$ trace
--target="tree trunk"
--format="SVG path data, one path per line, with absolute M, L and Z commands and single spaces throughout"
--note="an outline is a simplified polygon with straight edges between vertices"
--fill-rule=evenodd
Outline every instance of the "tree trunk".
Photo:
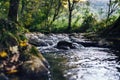
M 72 16 L 72 11 L 69 11 L 69 15 L 68 24 L 68 30 L 71 30 L 71 26 Z
M 8 20 L 11 20 L 17 22 L 18 18 L 17 14 L 18 15 L 19 2 L 21 0 L 10 0 L 10 4 L 8 16 Z
M 72 13 L 74 6 L 75 3 L 74 0 L 72 2 L 72 4 L 70 0 L 68 0 L 68 4 L 69 12 L 68 22 L 68 26 L 67 30 L 70 31 L 71 29 L 72 16 Z
M 70 1 L 71 0 L 68 0 L 68 5 L 69 11 L 68 22 L 68 26 L 67 30 L 71 30 L 71 21 L 72 13 L 72 9 L 71 5 L 72 5 Z

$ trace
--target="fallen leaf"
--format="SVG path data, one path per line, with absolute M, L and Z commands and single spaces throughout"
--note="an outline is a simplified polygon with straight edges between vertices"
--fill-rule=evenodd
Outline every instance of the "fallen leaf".
M 15 70 L 11 70 L 6 73 L 8 74 L 13 74 L 19 71 Z
M 23 40 L 25 41 L 20 41 L 20 46 L 23 47 L 27 46 L 27 40 Z
M 4 58 L 7 57 L 7 52 L 3 51 L 1 52 L 0 53 L 0 57 Z

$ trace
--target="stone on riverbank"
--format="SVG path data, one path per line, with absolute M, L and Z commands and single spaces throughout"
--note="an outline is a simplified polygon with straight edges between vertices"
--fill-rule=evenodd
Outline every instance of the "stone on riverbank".
M 49 74 L 46 74 L 50 71 L 48 69 L 44 64 L 41 59 L 37 57 L 32 55 L 29 59 L 30 60 L 25 61 L 22 66 L 22 73 L 29 77 L 43 78 L 42 77 L 42 76 L 46 76 Z
M 41 40 L 36 36 L 32 37 L 29 38 L 29 43 L 34 45 L 37 46 L 48 46 L 48 45 L 45 41 Z
M 29 78 L 35 77 L 38 78 L 42 78 L 43 76 L 47 76 L 49 71 L 48 68 L 49 65 L 47 61 L 42 55 L 36 48 L 36 47 L 29 45 L 27 49 L 24 51 L 22 57 L 21 55 L 21 60 L 24 60 L 22 65 L 21 66 L 20 70 L 21 68 L 20 72 L 22 72 L 20 74 L 27 76 Z

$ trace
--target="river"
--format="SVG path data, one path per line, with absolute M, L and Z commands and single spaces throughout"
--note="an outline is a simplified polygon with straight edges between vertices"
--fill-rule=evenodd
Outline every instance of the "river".
M 61 55 L 67 58 L 67 62 L 64 65 L 69 67 L 71 67 L 63 71 L 64 74 L 62 75 L 68 80 L 120 80 L 120 73 L 119 71 L 120 67 L 118 59 L 118 55 L 117 57 L 114 53 L 118 51 L 114 51 L 106 47 L 106 48 L 94 46 L 90 46 L 84 47 L 85 46 L 80 44 L 81 42 L 85 43 L 89 42 L 93 43 L 92 42 L 86 39 L 80 34 L 74 34 L 70 35 L 66 34 L 51 34 L 45 35 L 41 34 L 37 34 L 37 36 L 41 41 L 45 41 L 45 43 L 49 43 L 45 46 L 39 46 L 38 49 L 44 54 L 52 54 Z M 60 41 L 63 40 L 71 42 L 77 44 L 77 48 L 75 49 L 70 49 L 66 50 L 62 49 L 58 49 L 55 47 L 58 42 Z M 53 73 L 56 74 L 60 74 L 58 73 Z M 59 79 L 60 78 L 56 79 L 59 80 Z

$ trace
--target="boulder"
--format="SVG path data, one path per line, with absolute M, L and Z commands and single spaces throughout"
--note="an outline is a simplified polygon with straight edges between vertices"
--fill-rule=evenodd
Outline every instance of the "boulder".
M 21 69 L 22 73 L 23 73 L 27 76 L 31 78 L 34 77 L 38 79 L 43 78 L 45 75 L 45 77 L 49 75 L 48 74 L 49 71 L 45 63 L 47 61 L 42 62 L 44 61 L 39 58 L 35 56 L 32 56 L 28 59 L 30 60 L 25 61 L 22 66 L 22 71 Z
M 42 80 L 39 78 L 43 78 L 47 76 L 48 76 L 48 71 L 49 73 L 48 67 L 49 65 L 47 61 L 37 49 L 36 47 L 32 46 L 28 46 L 27 50 L 24 51 L 23 55 L 21 55 L 20 60 L 24 62 L 23 63 L 19 69 L 20 69 L 19 72 L 20 70 L 20 75 L 21 73 L 24 77 L 24 75 L 28 77 L 29 78 L 36 78 Z
M 56 47 L 59 49 L 66 49 L 64 50 L 72 49 L 76 49 L 77 48 L 76 44 L 72 43 L 73 42 L 64 41 L 60 41 L 58 42 Z
M 29 43 L 36 46 L 48 46 L 48 44 L 44 41 L 40 39 L 37 37 L 32 37 L 29 39 Z

